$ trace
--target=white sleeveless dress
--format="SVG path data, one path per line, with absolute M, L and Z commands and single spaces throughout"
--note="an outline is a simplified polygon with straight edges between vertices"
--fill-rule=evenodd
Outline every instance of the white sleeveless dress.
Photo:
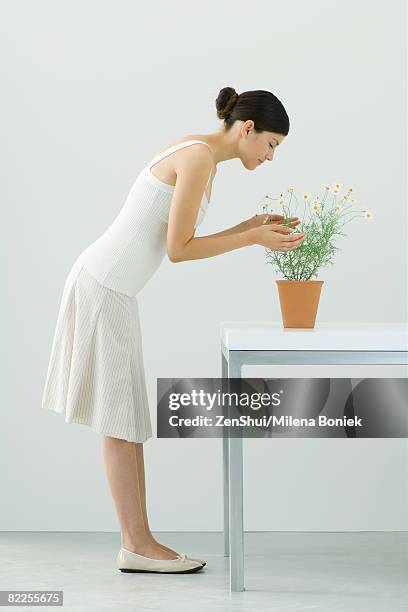
M 104 233 L 81 253 L 73 265 L 65 281 L 52 344 L 41 407 L 64 415 L 66 423 L 77 423 L 85 425 L 102 434 L 135 442 L 144 442 L 153 436 L 146 386 L 142 342 L 137 295 L 159 266 L 166 254 L 168 218 L 174 186 L 163 182 L 153 175 L 150 169 L 155 163 L 179 149 L 198 143 L 208 145 L 201 140 L 188 140 L 173 146 L 155 157 L 138 175 L 120 212 Z M 202 222 L 209 203 L 204 192 L 196 220 L 195 228 Z

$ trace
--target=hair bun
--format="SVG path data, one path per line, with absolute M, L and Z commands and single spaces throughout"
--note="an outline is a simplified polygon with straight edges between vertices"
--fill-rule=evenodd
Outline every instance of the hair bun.
M 216 100 L 217 115 L 219 119 L 224 119 L 230 114 L 232 110 L 235 105 L 239 95 L 234 88 L 230 87 L 223 87 L 220 91 Z

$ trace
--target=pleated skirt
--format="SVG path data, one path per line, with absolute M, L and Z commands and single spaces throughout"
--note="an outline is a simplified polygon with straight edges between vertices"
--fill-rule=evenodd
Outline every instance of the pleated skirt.
M 66 423 L 77 423 L 85 425 L 102 434 L 134 442 L 144 442 L 153 436 L 146 386 L 139 312 L 137 299 L 103 286 L 88 272 L 79 259 L 73 265 L 65 281 L 54 334 L 44 388 L 41 407 L 64 415 Z

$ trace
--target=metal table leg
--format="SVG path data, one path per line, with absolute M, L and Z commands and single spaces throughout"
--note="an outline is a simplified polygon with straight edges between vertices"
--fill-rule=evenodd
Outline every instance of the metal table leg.
M 230 591 L 244 591 L 244 544 L 243 521 L 243 467 L 242 444 L 242 438 L 235 438 L 231 437 L 229 441 L 229 492 L 230 502 L 229 509 L 230 531 Z
M 224 538 L 224 556 L 229 556 L 229 439 L 224 432 L 223 441 L 223 516 Z M 222 378 L 228 378 L 228 366 L 227 361 L 223 353 L 221 351 L 222 369 Z
M 244 591 L 244 543 L 243 520 L 243 441 L 241 437 L 228 437 L 228 479 L 229 501 L 229 533 L 230 555 L 230 591 Z M 238 360 L 234 360 L 234 351 L 228 351 L 227 358 L 228 378 L 241 378 L 241 366 Z

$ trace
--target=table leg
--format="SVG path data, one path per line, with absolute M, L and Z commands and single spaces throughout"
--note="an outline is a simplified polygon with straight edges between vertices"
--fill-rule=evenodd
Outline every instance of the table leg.
M 243 520 L 243 467 L 242 444 L 242 438 L 237 438 L 231 437 L 229 440 L 229 492 L 230 504 L 229 509 L 230 531 L 230 591 L 244 591 L 244 543 Z
M 230 591 L 244 591 L 244 542 L 243 519 L 243 441 L 241 437 L 229 437 L 228 448 L 229 513 L 230 547 Z M 241 366 L 234 362 L 234 358 L 233 351 L 230 350 L 228 364 L 228 378 L 241 378 Z
M 225 436 L 223 439 L 223 479 L 224 517 L 224 556 L 229 557 L 229 438 Z
M 228 436 L 224 433 L 223 438 L 223 517 L 224 539 L 224 556 L 229 556 L 229 440 Z M 222 378 L 228 378 L 228 367 L 227 360 L 221 351 L 222 367 Z

